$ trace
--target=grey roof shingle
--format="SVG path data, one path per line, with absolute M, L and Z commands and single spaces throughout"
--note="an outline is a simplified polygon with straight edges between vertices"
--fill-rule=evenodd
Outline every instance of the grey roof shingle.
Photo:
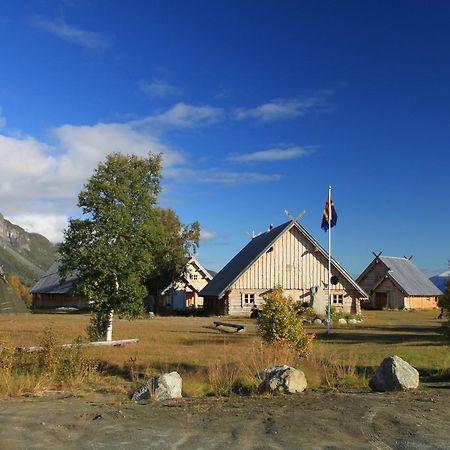
M 237 278 L 246 271 L 262 253 L 269 249 L 276 239 L 292 226 L 296 226 L 305 237 L 323 254 L 327 257 L 328 254 L 320 245 L 298 222 L 288 221 L 252 239 L 199 293 L 200 296 L 205 297 L 209 296 L 216 297 L 221 297 L 230 287 Z M 367 295 L 357 284 L 345 270 L 332 258 L 332 264 L 365 298 Z
M 215 276 L 199 293 L 200 296 L 222 296 L 229 286 L 246 268 L 250 266 L 255 259 L 279 236 L 291 225 L 291 220 L 277 227 L 254 238 L 224 267 Z
M 379 258 L 389 269 L 388 274 L 407 295 L 412 296 L 433 296 L 442 295 L 442 293 L 410 260 L 400 257 L 396 257 L 380 256 Z
M 53 263 L 53 264 L 31 289 L 31 293 L 40 294 L 66 294 L 70 292 L 77 277 L 76 272 L 70 273 L 67 277 L 65 281 L 63 282 L 59 275 L 59 266 L 60 268 L 59 259 Z

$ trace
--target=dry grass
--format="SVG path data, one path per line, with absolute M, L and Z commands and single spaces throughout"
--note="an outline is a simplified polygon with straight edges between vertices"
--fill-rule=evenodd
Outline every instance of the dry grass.
M 183 377 L 184 393 L 189 396 L 230 393 L 238 377 L 242 375 L 261 379 L 265 368 L 277 364 L 290 364 L 301 368 L 305 371 L 310 387 L 325 389 L 339 389 L 364 386 L 376 366 L 388 355 L 396 354 L 408 361 L 420 371 L 422 376 L 428 377 L 445 374 L 450 366 L 450 359 L 448 341 L 438 332 L 441 322 L 436 319 L 438 313 L 434 311 L 415 312 L 393 311 L 367 311 L 364 315 L 364 322 L 356 326 L 336 327 L 329 337 L 323 327 L 312 327 L 308 330 L 317 334 L 310 358 L 300 360 L 296 355 L 283 348 L 264 346 L 256 333 L 255 322 L 249 319 L 236 319 L 232 320 L 246 325 L 245 333 L 221 332 L 212 325 L 214 318 L 188 317 L 161 317 L 132 321 L 114 319 L 114 339 L 139 338 L 139 344 L 122 347 L 88 348 L 83 350 L 84 358 L 99 361 L 98 370 L 87 374 L 81 381 L 77 379 L 55 381 L 55 377 L 49 376 L 37 379 L 34 373 L 23 371 L 14 382 L 6 370 L 2 372 L 1 386 L 11 386 L 3 391 L 3 395 L 19 395 L 63 388 L 75 390 L 92 389 L 128 391 L 147 377 L 166 371 L 177 370 Z M 7 341 L 12 347 L 37 345 L 44 330 L 50 327 L 60 343 L 74 342 L 79 336 L 83 336 L 89 321 L 89 315 L 58 315 L 36 314 L 32 315 L 0 315 L 0 341 Z

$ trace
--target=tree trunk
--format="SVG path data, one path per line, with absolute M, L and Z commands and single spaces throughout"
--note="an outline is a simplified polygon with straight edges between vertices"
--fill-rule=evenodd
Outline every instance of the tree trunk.
M 113 310 L 111 310 L 109 317 L 108 324 L 107 322 L 106 337 L 106 341 L 112 341 L 112 337 L 113 321 Z

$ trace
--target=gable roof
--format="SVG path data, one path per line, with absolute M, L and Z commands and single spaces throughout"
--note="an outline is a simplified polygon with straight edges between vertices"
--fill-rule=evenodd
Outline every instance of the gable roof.
M 206 279 L 211 280 L 214 275 L 208 270 L 204 268 L 197 258 L 196 259 L 193 255 L 189 260 L 183 268 L 186 269 L 190 265 L 196 267 L 199 272 L 203 272 Z M 183 270 L 183 272 L 180 277 L 180 281 L 182 281 L 188 286 L 192 289 L 197 292 L 197 289 L 192 282 L 189 277 L 186 276 L 186 270 Z M 161 292 L 162 295 L 166 293 L 176 282 L 176 281 L 168 284 Z
M 357 282 L 361 282 L 364 277 L 369 273 L 377 262 L 381 262 L 385 266 L 386 272 L 386 276 L 402 291 L 409 296 L 438 296 L 443 294 L 426 276 L 423 272 L 407 258 L 401 257 L 377 256 L 366 268 L 357 279 Z M 381 284 L 383 278 L 375 285 L 371 287 L 371 293 L 375 290 L 377 286 Z
M 38 281 L 33 287 L 30 292 L 37 294 L 65 294 L 69 293 L 72 289 L 74 282 L 77 278 L 76 272 L 72 272 L 67 276 L 65 281 L 63 282 L 59 275 L 59 271 L 60 263 L 57 259 L 53 264 L 47 271 Z
M 314 238 L 296 221 L 289 221 L 253 238 L 200 292 L 199 295 L 204 297 L 209 296 L 221 298 L 232 285 L 263 253 L 269 249 L 282 234 L 294 227 L 296 227 L 305 238 L 321 253 L 328 259 L 328 254 Z M 345 279 L 358 291 L 366 298 L 367 295 L 344 269 L 332 258 L 332 264 Z
M 422 271 L 407 258 L 399 257 L 380 256 L 379 259 L 388 269 L 387 273 L 394 283 L 398 285 L 407 295 L 414 296 L 419 296 L 423 295 L 427 296 L 431 295 L 435 296 L 442 295 L 442 293 L 426 276 Z

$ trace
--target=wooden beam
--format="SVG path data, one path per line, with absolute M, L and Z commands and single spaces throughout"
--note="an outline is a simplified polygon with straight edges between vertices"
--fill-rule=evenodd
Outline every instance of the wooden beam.
M 126 340 L 103 341 L 89 342 L 85 343 L 63 344 L 56 347 L 60 348 L 67 349 L 73 348 L 84 347 L 107 346 L 120 346 L 139 343 L 139 339 L 124 339 Z M 38 352 L 43 350 L 43 346 L 33 346 L 31 347 L 16 347 L 16 351 L 24 353 Z

